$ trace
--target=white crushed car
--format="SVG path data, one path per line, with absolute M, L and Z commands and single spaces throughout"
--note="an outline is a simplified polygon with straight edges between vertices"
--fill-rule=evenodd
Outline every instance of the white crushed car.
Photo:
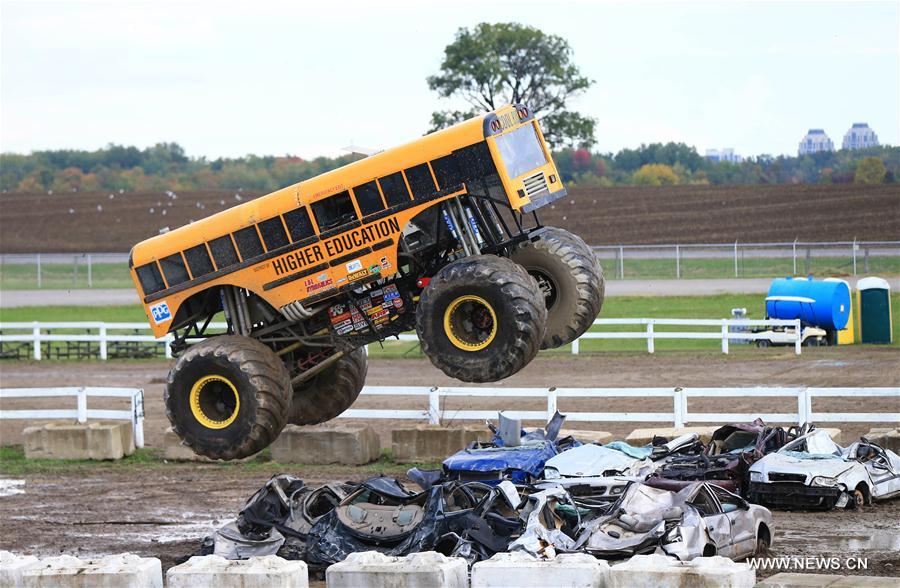
M 833 441 L 823 429 L 814 431 L 787 444 L 778 451 L 765 456 L 751 467 L 749 497 L 752 502 L 790 508 L 825 508 L 861 507 L 866 504 L 900 495 L 900 456 L 873 443 L 864 438 L 845 449 Z
M 631 482 L 645 480 L 655 471 L 666 457 L 692 447 L 698 440 L 697 434 L 688 434 L 677 438 L 663 445 L 636 447 L 620 441 L 613 442 L 606 445 L 587 444 L 567 450 L 553 457 L 546 462 L 543 473 L 545 482 L 537 484 L 538 488 L 546 489 L 555 486 L 563 486 L 573 497 L 604 502 L 617 500 Z
M 720 487 L 703 482 L 695 482 L 677 492 L 656 488 L 640 483 L 632 484 L 606 515 L 585 524 L 576 542 L 575 549 L 583 549 L 596 557 L 609 558 L 621 558 L 641 554 L 659 553 L 672 556 L 682 561 L 688 561 L 696 557 L 717 555 L 739 560 L 766 550 L 771 544 L 774 533 L 772 513 L 764 507 L 752 504 Z

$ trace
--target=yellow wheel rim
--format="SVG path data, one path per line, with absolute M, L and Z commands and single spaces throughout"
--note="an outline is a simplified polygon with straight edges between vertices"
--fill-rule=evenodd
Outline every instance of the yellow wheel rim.
M 453 300 L 444 313 L 444 324 L 445 334 L 453 345 L 462 350 L 472 352 L 482 350 L 491 344 L 497 334 L 497 321 L 495 312 L 491 305 L 483 298 L 473 295 L 464 295 Z
M 240 399 L 237 389 L 227 378 L 217 375 L 208 375 L 198 380 L 193 386 L 190 392 L 190 406 L 194 418 L 205 427 L 211 429 L 223 429 L 234 422 L 240 410 Z

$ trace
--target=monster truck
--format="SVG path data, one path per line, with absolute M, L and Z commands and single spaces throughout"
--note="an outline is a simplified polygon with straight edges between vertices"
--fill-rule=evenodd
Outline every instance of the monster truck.
M 537 209 L 567 195 L 537 121 L 525 105 L 510 105 L 145 240 L 132 249 L 129 266 L 155 336 L 169 336 L 176 361 L 166 381 L 165 405 L 174 430 L 196 453 L 219 459 L 237 459 L 256 453 L 272 442 L 288 422 L 307 426 L 334 418 L 352 404 L 363 388 L 367 367 L 365 346 L 415 328 L 425 355 L 444 373 L 466 382 L 490 382 L 509 377 L 527 365 L 540 349 L 568 344 L 589 328 L 604 302 L 603 271 L 585 241 L 567 231 L 539 224 Z M 223 313 L 227 330 L 217 333 L 210 325 Z

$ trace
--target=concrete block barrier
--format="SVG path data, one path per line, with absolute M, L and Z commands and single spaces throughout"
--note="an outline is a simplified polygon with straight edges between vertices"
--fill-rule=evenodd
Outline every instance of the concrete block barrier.
M 128 553 L 85 560 L 65 555 L 43 559 L 38 566 L 25 570 L 22 575 L 24 588 L 163 588 L 163 580 L 161 562 L 156 558 L 144 558 Z
M 22 577 L 25 570 L 31 569 L 39 565 L 39 561 L 37 557 L 29 555 L 22 556 L 6 551 L 0 551 L 0 586 L 12 588 L 21 588 L 24 586 Z
M 608 586 L 612 588 L 680 588 L 686 586 L 694 588 L 752 588 L 755 584 L 755 570 L 746 563 L 737 563 L 727 558 L 718 556 L 697 558 L 689 562 L 681 562 L 671 557 L 660 555 L 637 555 L 625 562 L 610 567 Z
M 131 422 L 102 423 L 95 422 L 82 424 L 50 423 L 41 426 L 27 427 L 23 433 L 25 456 L 30 459 L 117 460 L 134 452 L 133 434 Z
M 420 462 L 431 462 L 440 461 L 464 448 L 474 441 L 489 441 L 492 435 L 488 429 L 482 426 L 444 427 L 439 425 L 420 424 L 393 428 L 391 435 L 392 451 L 394 460 L 401 463 Z
M 603 431 L 585 430 L 579 430 L 561 429 L 557 438 L 563 438 L 567 436 L 571 436 L 583 443 L 594 443 L 603 445 L 609 443 L 615 439 L 612 433 Z
M 487 560 L 476 563 L 472 569 L 471 588 L 551 588 L 559 586 L 568 586 L 582 588 L 600 588 L 606 586 L 610 567 L 606 561 L 599 560 L 588 554 L 561 554 L 550 560 L 541 560 L 521 552 L 499 553 Z
M 639 446 L 650 444 L 654 436 L 664 437 L 671 441 L 675 438 L 682 435 L 687 434 L 697 433 L 701 441 L 708 443 L 712 435 L 719 426 L 692 426 L 679 428 L 671 427 L 645 428 L 635 429 L 626 437 L 625 441 L 632 445 Z
M 272 460 L 283 463 L 330 464 L 362 465 L 377 460 L 381 452 L 380 440 L 372 427 L 367 425 L 342 424 L 305 427 L 290 425 L 286 426 L 281 434 L 271 446 Z
M 900 428 L 872 428 L 865 436 L 868 440 L 894 452 L 900 452 Z
M 274 555 L 250 558 L 246 560 L 229 560 L 215 555 L 191 557 L 187 562 L 171 568 L 167 571 L 166 580 L 168 588 L 193 588 L 201 586 L 208 586 L 218 588 L 308 588 L 308 569 L 305 561 L 287 560 Z
M 329 588 L 356 588 L 363 586 L 370 588 L 467 588 L 468 584 L 467 564 L 463 558 L 449 558 L 437 552 L 424 552 L 412 554 L 406 557 L 392 557 L 371 551 L 350 554 L 345 560 L 329 567 L 326 571 L 326 583 Z

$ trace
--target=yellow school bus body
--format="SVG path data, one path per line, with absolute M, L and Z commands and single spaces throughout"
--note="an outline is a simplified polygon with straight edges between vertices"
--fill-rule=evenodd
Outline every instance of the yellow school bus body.
M 497 137 L 529 124 L 533 124 L 547 162 L 540 170 L 548 180 L 549 202 L 565 194 L 548 149 L 536 121 L 524 107 L 510 105 L 290 186 L 141 242 L 132 249 L 130 263 L 131 272 L 154 334 L 159 337 L 170 331 L 179 308 L 189 297 L 219 285 L 232 285 L 252 291 L 277 309 L 298 301 L 326 298 L 352 286 L 389 276 L 397 271 L 397 246 L 403 230 L 416 215 L 437 203 L 465 193 L 465 185 L 439 186 L 436 178 L 437 194 L 427 199 L 387 208 L 373 220 L 362 217 L 355 195 L 351 200 L 359 220 L 348 228 L 320 232 L 310 205 L 378 178 L 447 156 L 455 150 L 481 142 L 486 142 L 512 209 L 520 212 L 537 206 L 524 188 L 525 177 L 534 177 L 535 169 L 514 179 L 508 176 L 496 143 Z M 188 280 L 174 285 L 167 282 L 159 292 L 145 293 L 137 273 L 138 268 L 152 265 L 169 256 L 181 254 L 187 250 L 209 242 L 304 206 L 309 210 L 315 235 L 239 262 L 233 266 L 218 268 L 203 276 L 190 275 Z M 408 177 L 404 174 L 404 181 L 409 189 Z

